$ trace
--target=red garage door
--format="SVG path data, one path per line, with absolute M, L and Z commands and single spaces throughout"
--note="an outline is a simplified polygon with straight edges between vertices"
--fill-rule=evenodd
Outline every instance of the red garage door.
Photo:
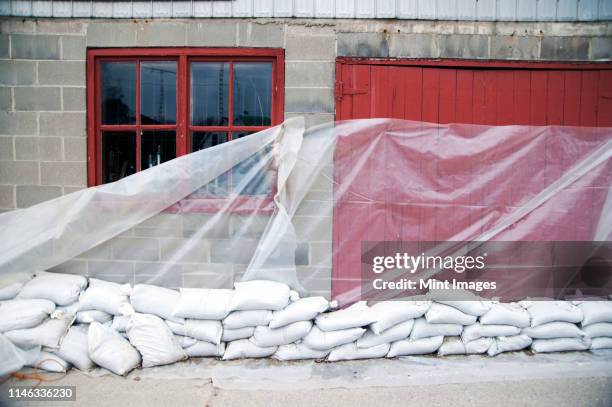
M 437 61 L 396 61 L 349 59 L 339 59 L 336 66 L 336 120 L 387 117 L 441 123 L 462 123 L 496 125 L 558 125 L 612 127 L 612 64 L 563 64 L 508 62 Z M 405 216 L 391 208 L 402 206 L 402 202 L 395 202 L 392 196 L 377 197 L 370 193 L 369 183 L 386 175 L 367 172 L 351 181 L 351 189 L 357 190 L 370 201 L 367 206 L 347 196 L 338 196 L 334 214 L 333 296 L 342 300 L 343 294 L 358 287 L 360 275 L 360 252 L 362 240 L 412 240 L 400 233 L 374 232 L 385 229 L 385 219 L 393 216 L 395 228 L 401 231 L 401 222 L 417 222 L 422 225 L 418 240 L 444 240 L 453 235 L 434 225 L 445 223 L 433 221 L 426 222 L 418 216 Z M 385 168 L 379 165 L 364 163 L 358 146 L 351 145 L 346 138 L 340 140 L 336 150 L 335 178 L 339 186 L 344 180 L 342 174 L 350 173 L 355 159 L 360 159 L 363 168 Z M 371 217 L 372 201 L 379 202 L 382 209 L 377 215 L 380 219 Z M 561 236 L 567 240 L 590 240 L 586 231 L 584 236 Z M 560 240 L 557 236 L 541 236 L 535 239 Z M 364 219 L 362 227 L 358 226 L 354 219 Z M 392 170 L 402 171 L 395 162 Z M 517 173 L 514 177 L 519 181 L 521 174 Z M 400 183 L 394 187 L 400 189 L 404 186 Z M 432 211 L 428 218 L 436 217 Z

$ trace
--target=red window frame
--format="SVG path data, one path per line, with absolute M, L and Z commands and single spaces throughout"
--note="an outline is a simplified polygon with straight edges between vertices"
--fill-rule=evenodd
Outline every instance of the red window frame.
M 280 48 L 210 48 L 178 47 L 176 48 L 91 48 L 87 50 L 87 134 L 88 186 L 102 185 L 102 166 L 101 135 L 103 131 L 135 131 L 137 144 L 136 149 L 136 169 L 140 172 L 140 148 L 141 130 L 168 130 L 176 132 L 176 157 L 190 153 L 191 131 L 228 131 L 228 141 L 232 139 L 232 132 L 260 130 L 280 124 L 284 119 L 284 50 Z M 259 61 L 272 62 L 271 126 L 233 126 L 233 62 L 256 62 Z M 190 63 L 198 61 L 229 62 L 228 117 L 228 126 L 192 126 L 190 122 Z M 140 123 L 140 61 L 177 61 L 177 80 L 176 123 L 169 125 L 144 125 Z M 136 76 L 136 122 L 132 125 L 101 125 L 101 114 L 100 65 L 101 61 L 132 62 L 137 63 Z M 217 210 L 227 203 L 227 197 L 201 198 L 190 199 L 189 205 L 183 205 L 187 210 L 197 212 L 211 212 Z M 250 211 L 271 206 L 271 195 L 264 199 L 260 197 L 240 196 L 235 201 L 235 211 Z

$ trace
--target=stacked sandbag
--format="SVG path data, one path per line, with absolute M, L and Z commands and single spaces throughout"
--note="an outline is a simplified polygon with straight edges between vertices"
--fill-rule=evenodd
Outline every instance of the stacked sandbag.
M 531 345 L 532 341 L 530 337 L 521 334 L 521 330 L 530 325 L 530 315 L 522 306 L 517 303 L 500 303 L 496 302 L 490 304 L 489 310 L 479 317 L 479 322 L 465 329 L 461 337 L 465 340 L 479 338 L 490 338 L 491 342 L 489 347 L 486 351 L 490 356 L 494 356 L 500 353 L 507 352 L 518 351 L 526 348 Z
M 583 318 L 581 324 L 581 329 L 591 341 L 590 349 L 594 350 L 603 349 L 612 349 L 612 301 L 575 301 L 574 304 L 583 312 Z

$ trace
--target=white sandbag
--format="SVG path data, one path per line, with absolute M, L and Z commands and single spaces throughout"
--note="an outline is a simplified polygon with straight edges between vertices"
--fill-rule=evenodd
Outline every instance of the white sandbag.
M 126 332 L 127 328 L 127 326 L 128 322 L 129 324 L 130 316 L 116 315 L 118 316 L 114 316 L 112 321 L 111 328 L 116 331 L 119 332 Z
M 205 320 L 185 319 L 185 323 L 181 324 L 170 321 L 166 321 L 169 328 L 176 334 L 195 338 L 198 340 L 204 341 L 215 344 L 220 344 L 222 335 L 222 326 L 220 321 L 212 320 Z
M 295 322 L 302 321 L 312 320 L 319 314 L 328 310 L 330 306 L 329 302 L 323 297 L 319 296 L 317 297 L 310 297 L 302 298 L 290 303 L 286 308 L 278 311 L 274 311 L 272 318 L 269 322 L 270 328 L 279 328 Z M 266 324 L 258 324 L 261 325 L 268 325 Z
M 414 324 L 414 320 L 410 319 L 385 330 L 379 335 L 375 334 L 372 330 L 368 330 L 364 335 L 357 340 L 356 345 L 360 348 L 370 348 L 381 344 L 394 342 L 399 340 L 408 338 Z
M 522 329 L 521 334 L 527 335 L 532 338 L 537 339 L 571 338 L 586 336 L 585 332 L 579 329 L 575 324 L 566 322 L 550 322 L 534 327 L 529 327 Z
M 88 332 L 88 343 L 89 355 L 92 361 L 98 365 L 118 375 L 125 375 L 135 368 L 140 364 L 141 360 L 140 354 L 130 343 L 130 342 L 115 331 L 96 322 L 90 324 Z
M 15 298 L 24 285 L 33 277 L 33 273 L 25 272 L 9 272 L 7 273 L 0 273 L 0 301 L 9 300 Z
M 311 328 L 309 333 L 301 341 L 308 347 L 315 350 L 328 350 L 346 343 L 355 341 L 360 337 L 361 337 L 366 330 L 362 328 L 353 328 L 331 331 L 323 331 L 316 325 Z
M 250 340 L 259 347 L 270 347 L 274 346 L 285 345 L 299 340 L 306 336 L 312 327 L 312 321 L 298 321 L 279 328 L 274 329 L 266 326 L 259 326 L 255 328 L 253 336 Z
M 39 346 L 25 350 L 20 348 L 15 345 L 4 335 L 0 333 L 0 377 L 20 370 L 22 367 L 30 364 L 37 359 L 41 351 L 41 347 Z
M 331 331 L 362 327 L 370 324 L 375 321 L 375 317 L 365 301 L 360 301 L 344 309 L 332 312 L 320 314 L 315 319 L 316 325 L 323 331 Z
M 103 311 L 97 310 L 88 310 L 86 311 L 80 311 L 76 313 L 76 317 L 75 322 L 78 323 L 86 324 L 94 322 L 105 323 L 113 319 L 113 315 Z
M 612 323 L 603 322 L 601 323 L 596 323 L 585 326 L 582 327 L 582 331 L 588 336 L 592 338 L 601 337 L 612 337 Z
M 612 338 L 610 337 L 598 337 L 592 339 L 590 349 L 594 350 L 601 349 L 612 349 Z
M 491 308 L 491 302 L 483 299 L 482 298 L 467 290 L 458 289 L 454 290 L 442 289 L 433 289 L 428 292 L 427 297 L 437 303 L 451 306 L 466 314 L 478 317 L 485 314 Z
M 67 332 L 75 317 L 71 318 L 61 318 L 59 319 L 49 318 L 36 327 L 9 331 L 5 332 L 6 337 L 19 347 L 23 348 L 29 348 L 37 346 L 41 346 L 49 348 L 59 348 L 62 339 Z
M 135 346 L 142 356 L 142 367 L 149 367 L 173 363 L 187 358 L 187 356 L 175 339 L 171 330 L 162 319 L 155 315 L 134 313 L 131 317 L 127 327 L 127 333 L 130 343 Z
M 66 305 L 76 302 L 80 294 L 87 285 L 87 280 L 84 276 L 68 274 L 41 272 L 37 272 L 35 277 L 27 282 L 23 287 L 17 296 L 18 299 L 47 299 L 58 305 Z
M 422 317 L 431 305 L 431 301 L 410 301 L 384 301 L 373 304 L 370 308 L 375 321 L 370 326 L 371 331 L 378 335 L 390 328 L 405 321 Z
M 197 339 L 190 337 L 178 335 L 175 334 L 174 337 L 175 341 L 184 349 L 191 346 L 195 345 L 198 341 Z
M 230 311 L 230 306 L 234 293 L 232 289 L 213 289 L 191 288 L 181 288 L 178 302 L 173 312 L 174 317 L 179 317 L 193 319 L 201 319 L 220 320 L 226 317 Z
M 450 324 L 469 325 L 476 322 L 477 317 L 463 312 L 458 309 L 451 306 L 437 303 L 433 303 L 425 314 L 425 318 L 429 324 Z
M 333 348 L 326 359 L 331 362 L 346 360 L 381 358 L 386 356 L 390 348 L 390 344 L 386 343 L 367 348 L 363 348 L 357 347 L 356 343 L 352 342 Z
M 126 313 L 125 307 L 130 303 L 129 299 L 132 289 L 130 284 L 122 284 L 90 278 L 88 288 L 82 292 L 79 298 L 79 311 L 94 310 L 103 311 L 113 315 L 122 315 Z
M 225 343 L 215 344 L 209 342 L 201 341 L 197 341 L 196 343 L 190 346 L 183 348 L 188 357 L 219 357 L 223 355 L 225 351 Z
M 56 354 L 73 365 L 78 369 L 84 371 L 90 370 L 94 367 L 94 363 L 89 356 L 88 341 L 88 325 L 73 325 L 68 331 L 62 340 L 59 349 L 52 351 Z
M 557 321 L 562 322 L 578 323 L 582 321 L 583 317 L 582 311 L 576 306 L 568 302 L 562 301 L 521 301 L 520 304 L 527 310 L 530 315 L 531 323 L 531 327 L 535 327 L 549 322 L 553 322 Z
M 222 334 L 221 341 L 226 342 L 235 341 L 241 339 L 246 339 L 251 337 L 254 333 L 255 327 L 243 327 L 245 328 L 233 329 L 228 329 L 224 328 Z
M 411 339 L 402 340 L 394 342 L 391 345 L 387 357 L 391 358 L 392 357 L 414 355 L 430 354 L 436 352 L 443 342 L 445 336 L 434 336 L 415 340 Z
M 254 281 L 236 282 L 235 285 L 234 295 L 232 299 L 230 308 L 232 311 L 239 310 L 280 310 L 286 307 L 289 302 L 291 291 L 288 285 L 279 282 L 262 280 L 252 280 Z
M 10 300 L 0 302 L 0 332 L 4 332 L 12 330 L 31 328 L 38 325 L 52 314 L 56 307 L 54 303 L 49 300 L 41 299 L 32 299 L 30 300 Z
M 172 314 L 179 301 L 180 295 L 178 291 L 166 288 L 144 284 L 138 284 L 133 287 L 130 297 L 130 302 L 135 311 L 139 313 L 156 315 L 166 320 L 170 320 L 176 322 L 183 322 L 183 318 L 177 317 Z
M 238 329 L 247 327 L 264 326 L 268 326 L 268 325 L 272 319 L 273 315 L 272 311 L 268 310 L 249 310 L 245 311 L 233 311 L 223 319 L 223 329 Z
M 415 340 L 429 337 L 444 336 L 458 336 L 462 334 L 463 326 L 459 324 L 431 324 L 427 322 L 425 318 L 419 318 L 415 320 L 410 336 L 410 339 Z
M 510 325 L 522 328 L 528 327 L 530 324 L 530 314 L 522 307 L 516 303 L 496 303 L 491 305 L 491 308 L 485 314 L 480 317 L 480 323 L 490 325 Z
M 277 360 L 283 361 L 298 360 L 317 359 L 321 359 L 325 357 L 329 354 L 330 350 L 315 350 L 310 348 L 302 343 L 290 343 L 292 344 L 283 345 L 279 346 L 277 350 L 272 357 Z
M 260 347 L 251 342 L 250 340 L 244 339 L 240 340 L 228 342 L 222 360 L 230 360 L 244 358 L 262 358 L 272 356 L 276 351 L 278 347 Z
M 461 335 L 462 340 L 467 343 L 468 342 L 476 340 L 483 337 L 510 336 L 521 334 L 521 329 L 515 326 L 507 325 L 485 325 L 480 323 L 476 323 L 468 326 L 465 326 Z
M 520 334 L 522 335 L 509 336 L 507 337 L 500 337 L 494 338 L 492 343 L 487 352 L 489 356 L 494 356 L 500 353 L 505 352 L 509 352 L 521 350 L 526 348 L 532 344 L 532 340 L 529 336 Z
M 465 342 L 458 337 L 450 337 L 446 338 L 438 350 L 438 355 L 441 356 L 453 355 L 472 354 L 481 354 L 487 352 L 494 340 L 493 338 L 488 337 L 484 337 L 467 342 Z
M 605 322 L 612 323 L 612 301 L 586 301 L 577 305 L 583 313 L 582 325 L 587 326 L 592 324 Z
M 69 369 L 70 365 L 67 361 L 64 360 L 60 357 L 52 353 L 45 351 L 41 351 L 38 358 L 29 366 L 50 372 L 59 373 L 64 373 Z
M 534 339 L 531 345 L 531 350 L 538 353 L 552 352 L 573 351 L 588 350 L 591 346 L 591 339 L 587 337 L 581 337 L 579 338 L 567 338 L 545 339 Z

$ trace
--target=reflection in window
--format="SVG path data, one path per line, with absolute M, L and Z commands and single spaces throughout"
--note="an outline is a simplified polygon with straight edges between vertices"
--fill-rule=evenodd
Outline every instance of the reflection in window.
M 104 183 L 116 181 L 124 177 L 132 174 L 136 172 L 136 140 L 135 133 L 131 132 L 106 132 L 102 134 L 102 174 Z
M 176 62 L 165 62 L 151 61 L 151 62 L 141 62 L 140 82 L 141 94 L 140 102 L 141 106 L 141 124 L 174 124 L 176 121 Z
M 261 151 L 255 154 L 243 161 L 239 163 L 232 168 L 232 188 L 238 195 L 267 195 L 271 193 L 274 180 L 274 173 L 270 170 L 269 165 L 271 159 L 269 155 L 271 150 L 268 146 Z M 252 132 L 241 132 L 232 134 L 234 139 L 238 139 L 252 134 Z
M 271 124 L 272 64 L 260 62 L 238 62 L 233 65 L 234 76 L 233 99 L 233 113 L 234 117 L 233 124 L 237 126 L 267 126 Z
M 145 131 L 141 137 L 141 169 L 144 170 L 172 159 L 176 157 L 176 142 L 175 133 L 172 131 Z
M 228 134 L 225 132 L 194 132 L 192 135 L 192 151 L 197 151 L 218 145 L 228 141 Z M 226 172 L 194 192 L 192 196 L 226 196 L 228 193 L 228 173 Z
M 228 74 L 228 63 L 222 62 L 195 62 L 191 64 L 191 124 L 195 126 L 221 126 L 228 125 L 228 93 L 229 83 Z
M 102 123 L 103 124 L 134 124 L 136 113 L 136 64 L 132 62 L 101 62 Z

